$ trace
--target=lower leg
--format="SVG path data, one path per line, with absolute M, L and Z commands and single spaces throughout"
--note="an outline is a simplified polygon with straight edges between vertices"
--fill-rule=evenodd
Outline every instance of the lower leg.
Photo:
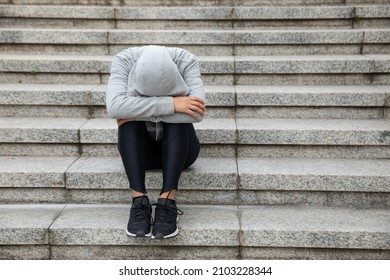
M 118 132 L 118 149 L 121 156 L 124 167 L 129 183 L 131 189 L 137 192 L 142 193 L 146 193 L 145 184 L 145 175 L 146 165 L 145 160 L 147 133 L 145 125 L 139 122 L 127 122 L 119 127 Z
M 176 193 L 176 189 L 173 189 L 173 190 L 166 192 L 160 194 L 160 198 L 171 199 L 171 200 L 175 200 Z
M 168 124 L 164 123 L 164 134 L 162 146 L 162 153 L 163 183 L 163 187 L 156 205 L 154 226 L 152 233 L 152 238 L 168 238 L 176 236 L 178 233 L 177 220 L 177 215 L 182 212 L 176 208 L 175 197 L 180 175 L 184 167 L 188 151 L 188 126 L 185 124 Z
M 135 190 L 131 190 L 131 195 L 133 198 L 138 197 L 144 196 L 145 194 L 144 192 L 140 192 Z
M 132 202 L 128 224 L 126 230 L 127 235 L 134 237 L 151 236 L 152 214 L 152 209 L 147 196 L 146 197 L 145 180 L 145 171 L 147 167 L 146 162 L 146 156 L 149 150 L 152 150 L 148 137 L 145 125 L 139 122 L 128 122 L 119 127 L 118 136 L 118 147 L 130 185 L 132 198 Z
M 163 180 L 163 186 L 160 197 L 174 199 L 178 185 L 179 179 L 185 164 L 188 152 L 188 124 L 176 124 L 164 123 L 164 136 L 162 146 L 161 154 L 162 158 Z
M 193 164 L 198 156 L 200 149 L 200 144 L 193 126 L 192 124 L 170 124 L 164 123 L 164 136 L 162 150 L 163 181 L 163 187 L 160 196 L 162 198 L 168 198 L 174 200 L 178 186 L 178 182 L 183 169 L 188 167 Z

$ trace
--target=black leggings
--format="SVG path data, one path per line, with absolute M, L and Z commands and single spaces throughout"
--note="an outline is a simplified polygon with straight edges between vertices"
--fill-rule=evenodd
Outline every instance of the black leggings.
M 141 121 L 131 121 L 125 123 L 118 128 L 118 147 L 124 166 L 130 184 L 130 188 L 141 193 L 146 193 L 145 180 L 145 171 L 152 169 L 162 169 L 163 175 L 162 193 L 178 188 L 178 183 L 182 170 L 193 164 L 198 156 L 200 148 L 200 144 L 195 132 L 193 125 L 189 123 L 180 124 L 172 123 L 163 123 L 163 138 L 160 142 L 152 140 L 148 133 L 145 122 Z

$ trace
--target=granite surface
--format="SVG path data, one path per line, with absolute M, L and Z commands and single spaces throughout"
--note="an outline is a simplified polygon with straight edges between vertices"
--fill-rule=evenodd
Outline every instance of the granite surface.
M 236 118 L 249 118 L 272 119 L 344 119 L 379 119 L 383 118 L 383 108 L 379 107 L 330 107 L 320 106 L 322 107 L 314 106 L 306 106 L 300 107 L 286 106 L 282 107 L 272 106 L 266 106 L 250 107 L 246 106 L 237 108 L 236 113 Z
M 364 261 L 371 260 L 388 260 L 390 257 L 390 250 L 369 250 L 353 249 L 311 248 L 275 248 L 253 247 L 243 247 L 240 251 L 242 258 L 248 260 L 297 260 L 360 260 Z
M 227 0 L 213 1 L 149 0 L 66 0 L 55 6 L 55 0 L 0 0 L 1 5 L 0 56 L 0 156 L 0 175 L 0 259 L 167 259 L 167 254 L 173 259 L 390 259 L 390 191 L 389 187 L 390 127 L 390 65 L 389 46 L 390 7 L 387 0 Z M 105 107 L 105 89 L 113 56 L 124 48 L 146 44 L 161 44 L 186 48 L 198 56 L 207 95 L 208 114 L 204 121 L 195 125 L 202 147 L 200 159 L 182 173 L 177 200 L 184 215 L 179 217 L 180 234 L 172 240 L 133 239 L 126 236 L 124 231 L 129 215 L 131 199 L 128 183 L 117 149 L 117 128 L 114 120 L 108 119 Z M 162 177 L 160 170 L 147 171 L 148 194 L 154 203 L 160 192 Z
M 265 56 L 243 57 L 236 57 L 236 73 L 243 74 L 260 74 L 264 73 L 273 74 L 271 73 L 286 74 L 321 73 L 344 73 L 367 73 L 374 72 L 374 60 L 360 55 L 340 56 L 328 56 Z
M 236 129 L 235 120 L 233 119 L 205 118 L 202 122 L 193 124 L 200 140 L 201 144 L 214 144 L 216 143 L 231 144 L 236 142 Z M 80 129 L 80 138 L 81 143 L 86 143 L 90 144 L 94 143 L 105 144 L 112 143 L 117 143 L 117 126 L 115 120 L 106 118 L 102 118 L 98 119 L 89 119 Z
M 53 29 L 55 28 L 33 29 L 8 28 L 0 31 L 1 38 L 0 42 L 10 44 L 43 44 L 43 43 L 55 45 L 59 44 L 66 45 L 100 45 L 111 44 L 114 46 L 120 44 L 129 44 L 133 45 L 152 44 L 181 45 L 185 46 L 192 45 L 219 45 L 219 46 L 236 44 L 241 45 L 281 45 L 286 44 L 292 47 L 292 45 L 320 44 L 325 45 L 335 45 L 371 43 L 386 43 L 389 33 L 387 30 L 366 30 L 368 31 L 346 29 L 340 30 L 307 30 L 303 29 L 295 30 L 233 30 L 229 29 L 215 30 L 164 30 L 153 28 L 126 30 L 87 30 L 81 29 L 77 30 Z
M 27 72 L 34 75 L 41 72 L 44 73 L 50 72 L 59 73 L 109 73 L 110 66 L 112 58 L 111 56 L 96 56 L 88 55 L 90 56 L 68 55 L 44 55 L 40 56 L 28 54 L 13 56 L 15 55 L 0 54 L 0 70 L 6 72 Z
M 1 187 L 0 190 L 0 203 L 5 204 L 42 204 L 46 203 L 51 204 L 58 204 L 65 203 L 72 201 L 69 197 L 69 192 L 64 188 L 48 188 L 47 185 L 41 188 L 25 186 L 21 187 L 9 187 L 11 188 Z M 85 200 L 81 202 L 79 203 L 83 203 L 87 200 Z
M 387 173 L 390 169 L 390 160 L 384 160 L 319 159 L 311 159 L 293 158 L 283 159 L 271 158 L 267 159 L 255 158 L 238 158 L 238 167 L 240 178 L 241 189 L 265 190 L 288 190 L 323 191 L 370 192 L 390 192 L 390 174 Z
M 274 144 L 317 145 L 388 145 L 390 140 L 390 122 L 387 120 L 335 120 L 331 119 L 327 120 L 305 119 L 264 119 L 260 120 L 254 119 L 237 119 L 238 139 L 238 143 L 243 144 Z
M 312 247 L 319 248 L 378 249 L 389 249 L 390 243 L 390 237 L 389 233 L 390 227 L 390 214 L 388 210 L 374 209 L 370 210 L 334 208 L 334 209 L 315 207 L 284 207 L 240 206 L 241 220 L 241 244 L 245 247 L 289 247 L 308 248 Z
M 128 181 L 120 157 L 80 157 L 66 172 L 66 176 L 67 188 L 84 189 L 128 189 Z M 180 178 L 179 185 L 181 189 L 195 189 L 200 188 L 206 190 L 235 190 L 237 187 L 236 176 L 237 178 L 237 166 L 234 158 L 206 158 L 200 157 L 192 166 L 184 170 Z M 152 189 L 160 189 L 162 184 L 162 175 L 161 170 L 152 170 L 147 172 L 145 185 Z
M 351 73 L 356 73 L 389 72 L 388 66 L 386 66 L 389 59 L 389 55 L 371 55 L 367 56 L 357 55 L 342 56 L 334 55 L 324 55 L 320 56 L 260 56 L 248 57 L 242 56 L 234 58 L 231 56 L 198 56 L 202 74 L 219 74 L 236 73 L 240 74 L 245 73 L 249 74 L 274 73 L 293 73 L 297 74 L 310 73 L 336 73 L 340 74 Z M 87 56 L 65 55 L 20 55 L 16 56 L 9 54 L 0 54 L 0 70 L 7 72 L 28 72 L 33 74 L 50 72 L 57 73 L 109 73 L 112 56 L 105 56 L 91 55 Z
M 390 9 L 389 5 L 377 5 L 369 6 L 371 5 L 366 5 L 364 6 L 356 6 L 355 11 L 355 13 L 356 17 L 361 18 L 388 18 L 390 15 Z
M 274 205 L 285 206 L 315 206 L 334 207 L 368 209 L 371 208 L 375 209 L 380 208 L 387 209 L 390 205 L 390 192 L 361 192 L 339 191 L 317 191 L 313 190 L 305 191 L 293 190 L 289 191 L 273 190 L 240 190 L 238 193 L 238 201 L 239 205 L 257 205 L 270 206 Z
M 107 19 L 114 18 L 114 9 L 107 7 L 68 6 L 48 5 L 44 9 L 39 5 L 35 5 L 34 1 L 28 1 L 18 0 L 12 3 L 13 5 L 2 6 L 1 9 L 2 15 L 5 17 L 46 18 L 51 18 L 55 19 L 60 18 L 73 18 L 96 19 Z M 16 6 L 21 4 L 30 4 L 25 6 Z M 76 1 L 69 2 L 72 4 L 76 4 L 78 2 Z M 42 4 L 42 0 L 35 4 Z M 47 3 L 52 4 L 51 1 L 46 1 Z M 63 3 L 66 1 L 62 1 Z
M 239 7 L 234 9 L 237 19 L 260 19 L 264 20 L 281 19 L 287 19 L 291 20 L 296 19 L 336 19 L 351 18 L 353 11 L 353 7 L 341 6 L 337 6 L 309 7 L 301 6 L 299 7 Z
M 0 98 L 0 103 L 10 105 L 19 105 L 23 104 L 34 105 L 90 105 L 90 92 L 98 86 L 94 85 L 72 85 L 50 84 L 40 84 L 36 85 L 26 84 L 2 84 Z
M 388 30 L 383 30 L 377 29 L 379 30 L 365 30 L 364 33 L 364 43 L 381 43 L 388 44 L 388 43 L 390 40 L 390 31 Z
M 78 134 L 79 128 L 88 120 L 81 118 L 72 118 L 74 119 L 66 118 L 11 118 L 0 118 L 0 128 L 2 132 L 0 136 L 0 141 L 5 142 L 32 143 L 30 142 L 51 143 L 75 143 L 79 142 L 79 138 Z
M 241 155 L 236 163 L 235 157 L 226 158 L 216 157 L 201 157 L 190 167 L 183 171 L 179 184 L 181 200 L 187 203 L 235 204 L 237 198 L 242 199 L 241 203 L 282 204 L 289 203 L 344 206 L 348 205 L 370 207 L 390 204 L 388 178 L 389 161 L 385 159 L 341 159 L 309 158 L 296 158 L 292 155 L 284 158 L 277 158 L 277 153 L 268 155 L 269 158 L 256 158 L 256 151 L 250 151 L 246 154 L 240 150 Z M 101 203 L 128 202 L 130 197 L 128 183 L 120 157 L 68 157 L 15 157 L 1 157 L 2 165 L 0 169 L 1 173 L 2 202 L 7 203 L 14 201 L 23 203 L 32 202 L 44 202 Z M 153 170 L 146 173 L 146 183 L 148 190 L 157 192 L 161 190 L 162 175 L 160 170 Z M 252 191 L 256 191 L 255 196 L 244 198 Z M 286 192 L 293 193 L 286 201 Z M 356 202 L 350 201 L 352 197 L 357 197 Z M 334 192 L 334 196 L 325 192 Z M 298 198 L 291 200 L 297 194 Z M 237 195 L 237 188 L 241 191 Z
M 42 244 L 49 244 L 49 235 L 48 228 L 58 216 L 64 207 L 64 205 L 60 205 L 0 205 L 0 245 L 25 245 L 29 244 L 33 245 Z
M 0 260 L 47 260 L 51 258 L 50 246 L 46 245 L 18 245 L 20 246 L 14 245 L 0 245 Z
M 203 45 L 227 45 L 233 43 L 233 32 L 220 31 L 218 30 L 212 31 L 190 30 L 181 31 L 169 30 L 162 30 L 158 31 L 154 30 L 134 30 L 132 31 L 122 30 L 109 31 L 108 44 L 152 44 L 173 45 L 177 44 L 190 45 L 202 44 Z
M 103 31 L 79 30 L 67 30 L 49 29 L 39 30 L 9 29 L 0 30 L 0 43 L 9 43 L 16 44 L 20 43 L 27 44 L 40 44 L 44 43 L 57 44 L 107 44 L 107 32 Z
M 51 226 L 50 229 L 51 244 L 57 245 L 146 245 L 151 244 L 159 246 L 169 245 L 170 246 L 180 245 L 193 246 L 238 246 L 238 238 L 239 224 L 237 214 L 237 208 L 233 206 L 187 206 L 177 205 L 184 212 L 184 216 L 179 216 L 178 224 L 180 233 L 176 238 L 168 240 L 137 239 L 126 236 L 125 229 L 129 214 L 129 206 L 114 205 L 68 205 L 61 214 Z
M 61 188 L 65 187 L 65 181 L 64 174 L 67 169 L 78 157 L 50 157 L 34 156 L 26 157 L 28 156 L 20 157 L 4 156 L 0 158 L 0 187 L 10 187 L 14 188 L 27 187 L 48 187 Z
M 346 44 L 342 45 L 338 44 L 334 45 L 324 44 L 314 44 L 292 45 L 287 44 L 275 45 L 271 44 L 269 45 L 255 44 L 253 45 L 239 45 L 235 46 L 235 52 L 237 56 L 260 56 L 283 55 L 356 55 L 362 52 L 360 44 Z M 371 52 L 370 48 L 375 48 L 378 44 L 374 44 L 370 45 L 366 44 L 363 47 L 363 53 L 380 53 L 380 51 L 375 49 Z M 384 48 L 383 52 L 387 53 Z
M 151 19 L 155 20 L 159 19 L 182 20 L 226 20 L 232 18 L 232 7 L 124 7 L 126 8 L 116 9 L 116 19 L 128 19 L 135 20 L 133 19 L 142 20 Z
M 320 145 L 316 146 L 298 145 L 294 146 L 274 145 L 261 145 L 257 146 L 249 145 L 240 145 L 237 149 L 237 155 L 243 157 L 281 158 L 341 158 L 348 159 L 346 158 L 355 159 L 386 159 L 390 158 L 390 146 L 369 146 L 371 145 L 363 146 L 327 146 Z
M 306 106 L 335 106 L 339 107 L 344 106 L 377 106 L 375 107 L 384 106 L 387 93 L 390 89 L 389 87 L 363 86 L 254 86 L 236 86 L 237 100 L 237 105 L 246 106 Z
M 236 124 L 234 119 L 209 119 L 205 118 L 202 122 L 193 124 L 198 135 L 199 139 L 202 144 L 231 144 L 236 143 Z
M 296 44 L 300 45 L 311 44 L 355 44 L 363 42 L 363 32 L 356 30 L 269 30 L 265 31 L 235 31 L 235 39 L 237 44 L 256 44 L 261 45 L 272 44 L 276 45 L 281 44 L 287 44 L 292 45 Z M 377 35 L 377 32 L 372 35 Z
M 172 260 L 187 260 L 191 259 L 208 260 L 228 260 L 237 259 L 239 255 L 239 247 L 220 247 L 214 246 L 210 247 L 198 246 L 152 246 L 148 245 L 142 246 L 132 245 L 110 246 L 104 245 L 76 246 L 51 246 L 51 258 L 57 260 L 91 260 L 89 259 L 98 260 L 165 260 L 168 258 Z
M 16 244 L 49 244 L 53 246 L 60 245 L 64 246 L 62 251 L 56 248 L 58 256 L 65 254 L 81 254 L 79 246 L 92 246 L 84 251 L 87 256 L 100 246 L 154 246 L 162 248 L 166 246 L 205 247 L 225 247 L 260 248 L 297 248 L 312 248 L 382 250 L 389 250 L 390 218 L 388 210 L 380 209 L 361 209 L 312 206 L 245 206 L 177 205 L 185 214 L 179 217 L 179 224 L 180 233 L 176 238 L 168 240 L 159 240 L 128 238 L 123 230 L 127 222 L 129 209 L 129 205 L 81 205 L 71 204 L 66 206 L 62 205 L 2 205 L 1 218 L 2 233 L 1 242 L 5 245 Z M 50 239 L 47 237 L 50 230 Z

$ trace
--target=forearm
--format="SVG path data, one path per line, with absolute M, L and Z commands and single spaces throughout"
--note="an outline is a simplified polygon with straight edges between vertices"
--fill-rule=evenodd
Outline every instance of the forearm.
M 197 119 L 184 113 L 176 113 L 172 115 L 167 115 L 159 117 L 157 121 L 161 121 L 169 123 L 195 123 L 200 122 L 203 120 L 203 116 L 197 113 Z

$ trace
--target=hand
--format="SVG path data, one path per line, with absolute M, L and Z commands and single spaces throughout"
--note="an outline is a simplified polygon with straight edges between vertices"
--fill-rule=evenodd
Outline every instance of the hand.
M 117 119 L 116 121 L 118 126 L 120 126 L 125 123 L 131 121 L 135 121 L 135 119 Z
M 199 118 L 197 114 L 195 113 L 198 113 L 203 116 L 204 116 L 205 110 L 205 102 L 201 99 L 197 97 L 191 96 L 175 96 L 177 97 L 173 97 L 174 108 L 175 112 L 179 112 L 187 114 L 194 118 L 198 120 Z

